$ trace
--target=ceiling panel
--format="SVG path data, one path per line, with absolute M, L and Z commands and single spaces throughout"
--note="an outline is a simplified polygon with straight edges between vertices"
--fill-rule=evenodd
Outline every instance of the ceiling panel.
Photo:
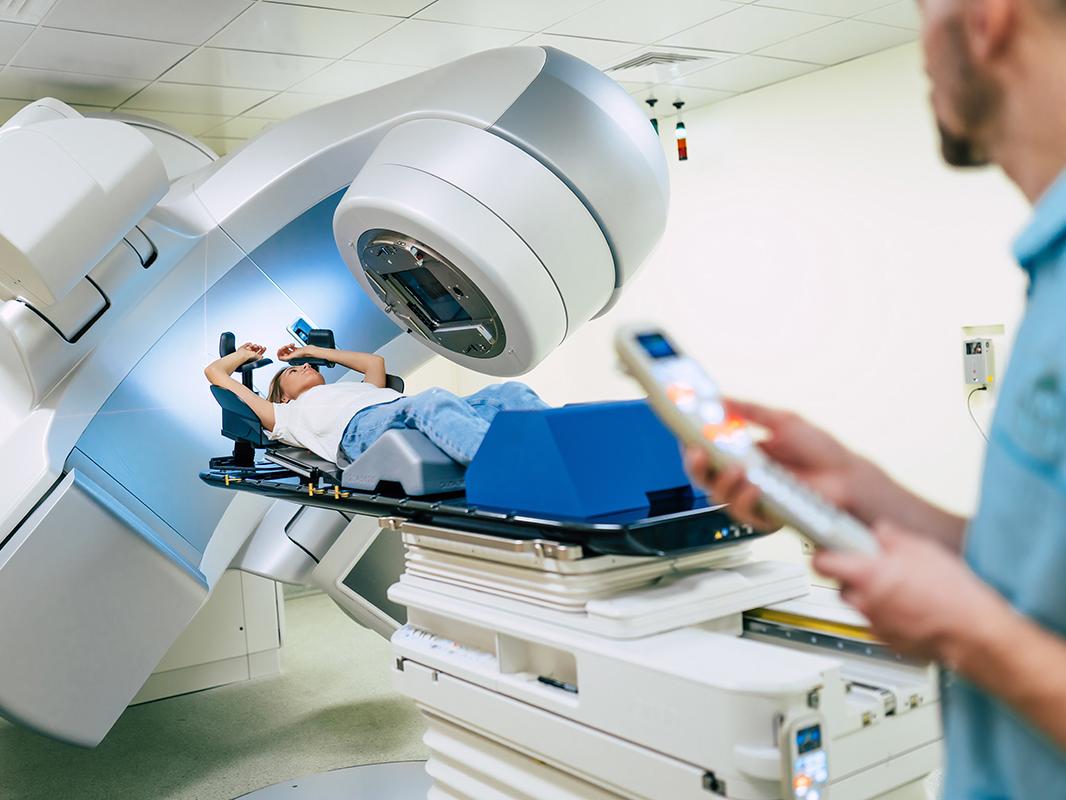
M 58 0 L 45 21 L 46 26 L 197 45 L 203 43 L 252 4 L 248 0 L 183 0 L 172 2 L 153 2 L 149 0 Z
M 240 116 L 226 121 L 205 132 L 205 135 L 222 138 L 251 138 L 273 123 L 273 120 Z
M 185 131 L 232 145 L 257 134 L 268 120 L 284 119 L 329 101 L 371 89 L 480 50 L 516 44 L 553 46 L 605 69 L 653 49 L 708 56 L 713 61 L 611 73 L 631 93 L 655 92 L 665 104 L 681 91 L 686 110 L 912 39 L 920 21 L 913 0 L 475 0 L 60 0 L 0 0 L 0 99 L 0 123 L 24 101 L 50 95 L 87 109 L 119 106 L 156 118 Z M 674 112 L 660 105 L 661 116 Z
M 34 25 L 39 24 L 53 4 L 54 0 L 8 0 L 0 4 L 0 19 L 8 21 L 15 21 Z
M 613 41 L 540 33 L 523 40 L 519 44 L 525 46 L 548 46 L 556 48 L 603 69 L 608 68 L 625 60 L 627 56 L 636 51 L 634 43 Z
M 601 1 L 597 0 L 437 0 L 417 14 L 416 18 L 481 26 L 513 29 L 531 32 L 538 32 Z
M 655 97 L 658 101 L 655 106 L 655 110 L 659 119 L 676 116 L 678 110 L 671 105 L 676 101 L 684 101 L 683 112 L 687 112 L 692 109 L 711 104 L 734 96 L 734 92 L 679 86 L 672 84 L 657 84 L 634 93 L 635 97 L 643 102 L 647 97 Z
M 287 91 L 276 95 L 255 106 L 248 110 L 248 116 L 277 120 L 285 119 L 313 108 L 341 98 L 345 95 L 332 96 L 319 94 L 306 94 Z
M 6 64 L 34 30 L 34 26 L 14 23 L 0 22 L 0 63 Z
M 917 3 L 912 0 L 900 0 L 900 1 L 863 15 L 859 18 L 867 21 L 907 28 L 916 31 L 920 29 L 921 22 Z
M 734 92 L 746 92 L 769 84 L 786 80 L 817 69 L 817 65 L 753 55 L 745 55 L 685 76 L 676 82 L 683 85 Z
M 359 12 L 394 16 L 407 17 L 412 15 L 431 4 L 434 0 L 262 0 L 266 2 L 281 2 L 297 5 L 313 6 Z
M 0 99 L 0 120 L 7 120 L 25 106 L 27 101 L 21 100 Z
M 201 137 L 200 141 L 205 144 L 213 150 L 220 156 L 231 154 L 244 145 L 246 140 L 242 139 L 228 138 Z
M 740 6 L 735 10 L 666 39 L 663 43 L 697 48 L 744 53 L 750 52 L 838 21 L 833 17 L 755 6 Z
M 211 46 L 333 58 L 340 58 L 397 24 L 399 20 L 395 18 L 328 9 L 260 2 L 251 7 L 210 40 Z
M 834 24 L 764 49 L 760 53 L 773 56 L 829 65 L 905 43 L 915 38 L 915 32 L 905 29 L 852 20 L 843 20 Z
M 643 43 L 651 43 L 705 21 L 737 9 L 737 4 L 720 0 L 673 0 L 669 2 L 648 2 L 644 0 L 606 0 L 550 28 L 549 32 Z
M 190 114 L 170 112 L 137 110 L 139 111 L 128 111 L 129 114 L 154 120 L 193 136 L 198 136 L 207 132 L 227 119 L 227 117 L 218 115 Z
M 417 19 L 406 20 L 353 53 L 352 58 L 362 61 L 425 66 L 435 66 L 487 49 L 514 44 L 528 35 L 523 32 L 426 21 Z
M 342 95 L 346 96 L 369 90 L 401 79 L 422 71 L 421 67 L 347 61 L 336 61 L 325 69 L 293 86 L 293 91 L 337 96 Z
M 0 97 L 30 100 L 51 96 L 68 103 L 76 103 L 112 107 L 121 103 L 146 85 L 144 81 L 42 70 L 16 68 L 9 66 L 0 73 Z
M 191 46 L 107 35 L 46 28 L 37 29 L 28 39 L 11 62 L 15 66 L 140 79 L 153 80 L 192 51 Z
M 755 0 L 757 5 L 843 17 L 849 17 L 860 14 L 885 5 L 889 0 Z M 906 0 L 914 4 L 916 0 Z
M 227 116 L 234 116 L 270 97 L 273 92 L 248 89 L 159 82 L 151 85 L 122 105 L 123 109 L 139 109 L 151 111 L 170 111 Z
M 163 77 L 166 81 L 259 89 L 283 90 L 321 70 L 332 62 L 327 59 L 239 50 L 231 50 L 205 47 L 199 49 L 167 72 Z

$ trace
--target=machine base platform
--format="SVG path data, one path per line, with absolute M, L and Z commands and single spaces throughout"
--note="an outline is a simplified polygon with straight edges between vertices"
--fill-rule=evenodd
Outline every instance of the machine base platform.
M 235 800 L 425 800 L 433 782 L 426 770 L 426 761 L 408 761 L 357 766 L 340 769 L 287 780 L 240 796 Z

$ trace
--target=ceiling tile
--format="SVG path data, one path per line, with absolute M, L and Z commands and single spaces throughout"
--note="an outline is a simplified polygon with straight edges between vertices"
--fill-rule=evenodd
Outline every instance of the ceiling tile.
M 748 5 L 739 7 L 734 11 L 701 24 L 665 40 L 666 44 L 744 53 L 759 49 L 837 21 L 832 17 Z
M 282 90 L 322 69 L 332 62 L 326 59 L 239 50 L 229 50 L 206 47 L 198 50 L 168 71 L 162 78 L 167 81 L 260 89 Z
M 745 55 L 688 75 L 676 82 L 688 86 L 734 92 L 744 92 L 773 83 L 786 80 L 819 69 L 816 65 L 759 56 Z
M 31 25 L 4 22 L 0 22 L 0 64 L 6 64 L 35 28 Z
M 406 20 L 353 53 L 351 57 L 361 61 L 430 66 L 436 66 L 487 49 L 512 45 L 527 36 L 522 32 L 411 19 Z
M 16 100 L 0 99 L 0 124 L 3 124 L 26 105 L 26 101 L 20 100 Z
M 243 139 L 231 138 L 200 137 L 200 141 L 205 144 L 213 150 L 220 156 L 227 155 L 234 152 L 247 142 Z
M 191 52 L 190 46 L 91 33 L 43 28 L 38 28 L 28 39 L 11 63 L 15 66 L 150 80 L 154 79 Z
M 860 19 L 867 21 L 911 29 L 916 31 L 920 29 L 921 21 L 917 3 L 912 0 L 903 0 L 865 14 Z
M 250 0 L 183 0 L 167 3 L 138 0 L 59 0 L 46 20 L 47 26 L 198 45 L 202 43 L 251 5 Z
M 0 19 L 6 21 L 19 22 L 27 24 L 36 25 L 43 19 L 53 4 L 54 0 L 9 0 L 0 4 Z
M 386 15 L 397 17 L 409 17 L 433 2 L 433 0 L 264 0 L 268 2 L 284 2 L 297 5 L 313 6 L 359 12 Z
M 111 116 L 111 106 L 101 106 L 78 104 L 68 104 L 84 116 L 88 117 L 93 116 Z
M 307 93 L 348 96 L 372 89 L 404 78 L 422 71 L 421 67 L 348 61 L 341 60 L 292 87 L 294 91 Z
M 619 42 L 571 36 L 566 36 L 540 33 L 532 36 L 517 43 L 523 46 L 549 46 L 559 49 L 602 69 L 608 68 L 624 60 L 628 55 L 636 52 L 635 44 L 628 42 Z
M 343 96 L 333 96 L 317 94 L 303 94 L 289 91 L 277 94 L 248 110 L 248 116 L 277 120 L 286 119 L 315 107 L 340 99 Z
M 913 40 L 916 34 L 910 30 L 851 20 L 843 20 L 837 23 L 797 37 L 762 50 L 762 54 L 830 65 L 878 51 Z
M 250 107 L 270 97 L 272 92 L 247 89 L 158 82 L 151 85 L 122 105 L 122 109 L 138 109 L 152 111 L 172 111 L 186 113 L 209 114 L 228 116 L 238 115 Z
M 66 102 L 113 107 L 121 103 L 146 85 L 146 82 L 119 78 L 42 70 L 24 69 L 9 66 L 0 73 L 0 97 L 30 100 L 51 96 Z
M 216 127 L 204 132 L 208 136 L 227 138 L 249 138 L 253 137 L 272 124 L 274 120 L 254 118 L 241 116 L 226 121 Z
M 354 13 L 337 10 L 271 3 L 258 3 L 245 12 L 209 41 L 211 46 L 333 58 L 340 58 L 397 24 L 397 18 Z
M 129 114 L 155 120 L 192 136 L 198 136 L 215 127 L 228 118 L 220 115 L 192 114 L 158 111 L 136 110 L 129 110 Z
M 715 0 L 673 0 L 667 3 L 650 3 L 645 0 L 606 0 L 550 28 L 548 32 L 644 43 L 651 43 L 700 23 L 736 9 L 737 4 Z
M 600 0 L 437 0 L 414 16 L 420 19 L 538 32 L 600 1 Z
M 879 7 L 885 5 L 886 0 L 756 0 L 756 5 L 843 17 L 851 17 Z M 907 0 L 913 4 L 916 0 Z
M 684 115 L 696 108 L 708 105 L 735 96 L 732 92 L 686 87 L 680 87 L 670 84 L 662 84 L 651 87 L 645 94 L 638 95 L 642 99 L 648 95 L 658 99 L 655 109 L 659 119 L 674 117 L 678 113 L 672 104 L 679 100 L 684 102 L 682 110 Z

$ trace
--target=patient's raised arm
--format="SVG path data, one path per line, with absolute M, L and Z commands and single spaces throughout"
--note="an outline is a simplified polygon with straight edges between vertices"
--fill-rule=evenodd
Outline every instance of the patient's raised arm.
M 250 407 L 267 430 L 273 430 L 275 420 L 273 404 L 258 395 L 233 378 L 231 374 L 246 362 L 258 360 L 267 351 L 264 346 L 249 342 L 243 345 L 232 353 L 215 360 L 205 368 L 204 373 L 211 384 L 231 391 Z
M 368 353 L 310 346 L 300 347 L 290 343 L 277 350 L 277 358 L 283 362 L 298 358 L 319 358 L 336 363 L 363 374 L 365 382 L 381 388 L 386 386 L 386 371 L 384 359 L 380 356 Z

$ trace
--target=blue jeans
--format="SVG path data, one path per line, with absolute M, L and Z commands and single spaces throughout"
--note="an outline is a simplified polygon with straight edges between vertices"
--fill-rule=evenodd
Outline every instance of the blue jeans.
M 443 389 L 435 388 L 359 411 L 348 424 L 341 440 L 340 451 L 353 462 L 388 429 L 414 428 L 418 430 L 450 457 L 461 464 L 470 464 L 491 422 L 501 410 L 538 410 L 550 407 L 523 383 L 509 382 L 489 386 L 465 398 L 459 397 Z

